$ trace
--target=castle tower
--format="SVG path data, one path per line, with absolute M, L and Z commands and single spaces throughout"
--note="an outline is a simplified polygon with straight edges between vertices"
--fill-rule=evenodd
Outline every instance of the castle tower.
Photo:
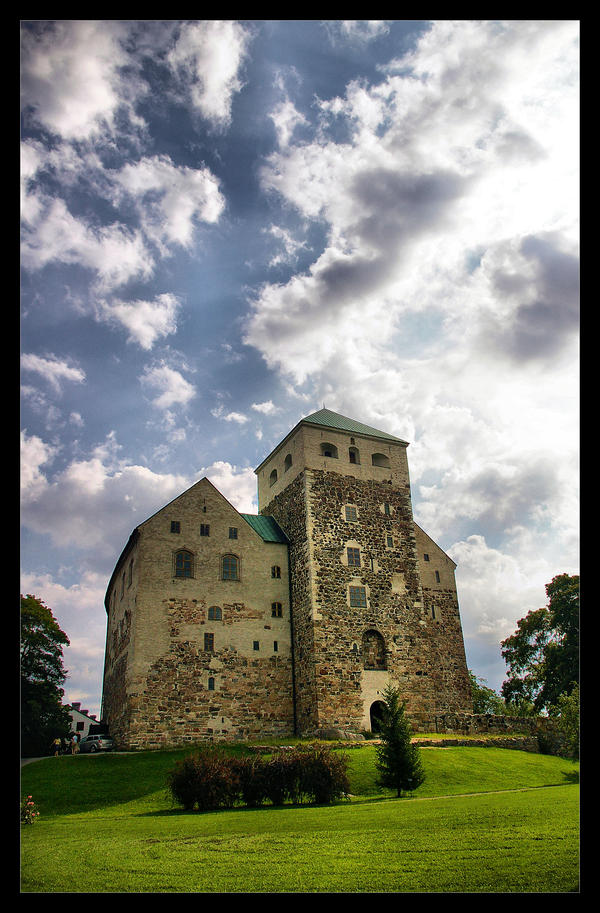
M 382 694 L 389 681 L 399 686 L 409 714 L 425 722 L 441 711 L 471 711 L 470 691 L 454 577 L 454 563 L 413 521 L 406 441 L 324 409 L 301 420 L 255 471 L 258 478 L 259 513 L 274 517 L 289 539 L 289 550 L 297 728 L 301 736 L 327 730 L 370 730 L 375 725 Z

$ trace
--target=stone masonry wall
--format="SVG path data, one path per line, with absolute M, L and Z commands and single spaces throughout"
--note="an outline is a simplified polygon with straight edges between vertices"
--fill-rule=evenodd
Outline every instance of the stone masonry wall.
M 143 690 L 129 694 L 131 717 L 125 748 L 158 748 L 202 741 L 235 740 L 288 736 L 293 734 L 292 676 L 290 656 L 269 655 L 255 658 L 240 654 L 224 637 L 224 647 L 216 651 L 203 650 L 202 637 L 189 638 L 190 626 L 202 627 L 206 621 L 206 606 L 203 600 L 170 599 L 162 602 L 168 620 L 170 639 L 169 651 L 152 664 L 143 683 Z M 245 618 L 254 618 L 257 612 L 242 603 L 223 605 L 224 626 L 244 623 Z

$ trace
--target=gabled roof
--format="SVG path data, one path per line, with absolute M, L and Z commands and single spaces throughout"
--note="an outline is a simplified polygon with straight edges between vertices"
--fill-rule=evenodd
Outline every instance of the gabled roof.
M 310 424 L 323 426 L 352 433 L 361 434 L 380 439 L 405 444 L 406 442 L 388 433 L 379 430 L 350 418 L 341 415 L 325 408 L 324 408 L 300 420 L 300 424 Z
M 261 537 L 266 542 L 282 543 L 286 544 L 288 540 L 286 536 L 273 517 L 269 516 L 245 514 L 240 514 L 248 523 Z

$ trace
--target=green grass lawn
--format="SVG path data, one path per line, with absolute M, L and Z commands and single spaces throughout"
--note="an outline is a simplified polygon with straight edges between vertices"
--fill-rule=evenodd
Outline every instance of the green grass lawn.
M 332 806 L 239 809 L 200 814 L 174 808 L 165 788 L 166 775 L 183 751 L 50 758 L 25 766 L 22 772 L 22 794 L 32 794 L 41 814 L 34 825 L 21 827 L 21 891 L 54 893 L 85 889 L 97 893 L 374 893 L 527 892 L 554 893 L 578 891 L 579 845 L 577 765 L 559 758 L 497 748 L 430 748 L 421 750 L 427 779 L 411 798 L 399 799 L 376 790 L 373 745 L 348 751 L 352 799 Z

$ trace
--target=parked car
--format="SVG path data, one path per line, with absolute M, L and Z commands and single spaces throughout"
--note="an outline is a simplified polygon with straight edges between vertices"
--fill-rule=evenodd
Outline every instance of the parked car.
M 79 751 L 83 753 L 93 753 L 99 751 L 109 751 L 114 749 L 114 741 L 107 735 L 89 735 L 80 741 Z

